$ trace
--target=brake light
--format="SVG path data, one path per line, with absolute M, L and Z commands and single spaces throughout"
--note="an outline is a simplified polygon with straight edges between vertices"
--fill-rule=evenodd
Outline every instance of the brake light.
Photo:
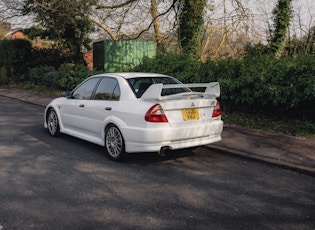
M 161 105 L 157 104 L 155 104 L 146 112 L 145 116 L 145 120 L 149 122 L 168 122 L 168 120 L 165 114 L 163 109 L 162 109 Z
M 220 116 L 221 114 L 221 109 L 219 101 L 217 101 L 216 106 L 215 106 L 213 111 L 212 118 L 215 118 Z

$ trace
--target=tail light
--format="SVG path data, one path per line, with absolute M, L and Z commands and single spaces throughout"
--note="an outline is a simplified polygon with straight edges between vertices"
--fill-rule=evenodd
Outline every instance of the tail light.
M 219 101 L 217 101 L 216 106 L 215 106 L 213 111 L 212 118 L 215 118 L 220 116 L 221 114 L 221 109 Z
M 155 104 L 149 109 L 145 115 L 145 120 L 149 122 L 168 122 L 168 120 L 165 114 L 163 109 L 162 109 L 161 105 L 157 104 Z

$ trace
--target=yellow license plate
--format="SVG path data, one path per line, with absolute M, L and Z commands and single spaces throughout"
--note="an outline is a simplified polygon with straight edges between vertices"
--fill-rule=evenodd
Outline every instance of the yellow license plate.
M 183 119 L 184 121 L 191 120 L 198 120 L 199 118 L 199 113 L 198 108 L 184 108 L 186 109 L 182 109 L 182 113 Z

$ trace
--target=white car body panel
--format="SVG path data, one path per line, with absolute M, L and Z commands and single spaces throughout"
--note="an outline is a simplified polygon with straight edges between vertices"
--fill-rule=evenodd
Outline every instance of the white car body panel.
M 121 132 L 125 142 L 125 152 L 158 152 L 163 147 L 167 147 L 171 149 L 178 149 L 210 144 L 221 140 L 221 135 L 223 128 L 223 123 L 220 117 L 212 118 L 213 110 L 216 104 L 216 99 L 220 94 L 220 88 L 217 82 L 205 84 L 168 85 L 158 84 L 154 84 L 150 86 L 140 99 L 136 97 L 126 80 L 133 77 L 148 77 L 152 76 L 167 77 L 163 75 L 136 73 L 120 73 L 118 74 L 103 74 L 97 76 L 107 76 L 116 78 L 119 84 L 121 93 L 119 101 L 91 100 L 72 99 L 63 97 L 55 99 L 47 105 L 44 118 L 44 125 L 47 129 L 47 125 L 46 114 L 51 107 L 56 111 L 60 124 L 60 132 L 80 138 L 96 144 L 104 146 L 104 133 L 107 125 L 112 124 L 116 125 Z M 149 108 L 155 104 L 160 104 L 165 112 L 168 122 L 163 123 L 149 122 L 145 121 L 144 117 Z M 206 87 L 205 93 L 193 93 L 189 92 L 177 95 L 161 96 L 161 90 L 167 88 L 192 87 L 192 85 Z M 183 120 L 182 109 L 186 108 L 198 108 L 199 114 L 199 120 Z

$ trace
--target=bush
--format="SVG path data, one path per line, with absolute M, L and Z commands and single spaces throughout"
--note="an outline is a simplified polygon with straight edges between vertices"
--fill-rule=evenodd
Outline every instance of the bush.
M 313 112 L 307 107 L 314 103 L 315 93 L 315 77 L 314 58 L 310 56 L 302 56 L 295 59 L 286 57 L 278 59 L 268 55 L 260 55 L 258 56 L 248 56 L 241 59 L 230 59 L 217 62 L 217 66 L 216 71 L 211 70 L 207 67 L 210 63 L 205 63 L 203 72 L 208 72 L 208 75 L 215 74 L 219 77 L 212 76 L 210 80 L 218 80 L 221 85 L 221 99 L 227 110 L 234 111 L 244 111 L 258 114 L 264 114 L 273 116 L 298 117 L 315 117 Z M 224 69 L 224 74 L 217 73 Z M 303 110 L 297 109 L 305 107 Z M 213 62 L 210 66 L 212 68 Z
M 95 72 L 90 71 L 86 66 L 82 65 L 65 64 L 57 70 L 53 67 L 44 67 L 34 68 L 30 70 L 30 77 L 31 81 L 38 85 L 49 87 L 52 87 L 59 90 L 71 90 L 76 87 L 76 85 L 91 75 L 95 74 Z
M 63 63 L 67 63 L 67 52 L 60 50 L 56 48 L 43 48 L 33 47 L 32 54 L 32 59 L 30 65 L 31 68 L 35 68 L 39 66 L 51 66 L 56 68 L 57 69 L 61 67 Z
M 192 58 L 186 54 L 178 54 L 172 53 L 164 54 L 158 53 L 155 58 L 149 59 L 151 58 L 144 58 L 142 64 L 134 68 L 133 71 L 140 72 L 151 72 L 164 74 L 172 76 L 185 83 L 193 81 L 198 78 L 198 71 L 200 68 L 200 62 L 197 60 Z
M 57 72 L 54 67 L 47 66 L 43 66 L 45 67 L 34 68 L 30 70 L 30 79 L 35 85 L 44 86 L 50 87 L 53 86 L 52 82 L 54 81 L 51 76 L 53 72 L 54 73 L 58 73 Z
M 206 82 L 219 81 L 221 88 L 221 96 L 220 100 L 224 110 L 230 112 L 244 112 L 256 114 L 261 114 L 276 117 L 282 117 L 315 120 L 315 60 L 313 56 L 300 56 L 296 58 L 284 57 L 278 59 L 268 54 L 259 53 L 248 55 L 242 58 L 230 58 L 215 60 L 209 60 L 204 63 L 199 62 L 186 55 L 166 54 L 167 55 L 158 54 L 154 59 L 145 59 L 142 64 L 136 67 L 134 71 L 157 72 L 174 76 L 184 83 L 191 82 Z
M 11 81 L 17 83 L 21 81 L 27 80 L 27 73 L 29 62 L 31 59 L 32 46 L 30 42 L 26 40 L 21 39 L 13 40 L 9 40 L 3 39 L 5 40 L 0 40 L 0 66 L 4 66 L 7 72 L 7 74 Z
M 5 66 L 0 66 L 0 85 L 5 85 L 9 83 L 9 80 Z
M 61 67 L 60 67 L 58 72 L 59 74 L 58 84 L 58 88 L 64 90 L 71 90 L 74 88 L 81 82 L 88 77 L 96 73 L 90 70 L 86 67 L 87 66 L 81 65 L 66 64 Z

